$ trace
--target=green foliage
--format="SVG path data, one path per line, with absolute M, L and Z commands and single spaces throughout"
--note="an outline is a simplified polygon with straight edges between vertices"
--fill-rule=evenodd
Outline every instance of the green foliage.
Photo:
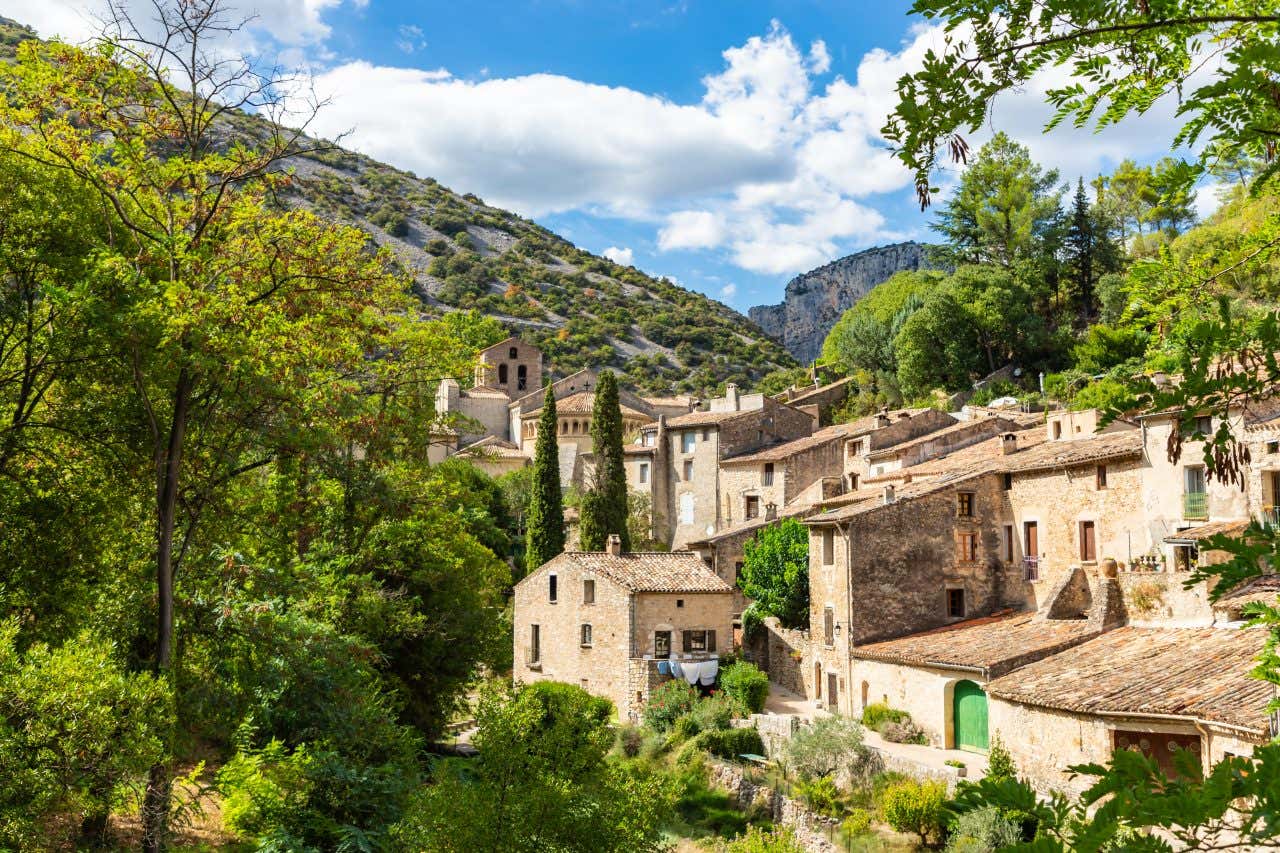
M 768 675 L 753 664 L 745 661 L 738 661 L 720 668 L 719 676 L 721 689 L 737 703 L 751 713 L 759 713 L 763 711 L 769 692 L 769 682 Z
M 882 761 L 878 752 L 865 745 L 862 726 L 852 719 L 833 714 L 816 718 L 808 725 L 802 728 L 788 741 L 785 752 L 785 766 L 802 780 L 831 776 L 846 778 L 858 784 L 867 782 L 882 769 Z
M 754 727 L 741 728 L 713 729 L 701 732 L 691 743 L 698 749 L 724 759 L 735 760 L 743 754 L 763 755 L 764 747 L 759 734 Z
M 738 809 L 735 802 L 726 791 L 709 783 L 707 769 L 704 761 L 695 760 L 678 765 L 672 776 L 672 783 L 676 792 L 675 811 L 681 835 L 694 838 L 705 837 L 723 838 L 737 836 L 748 829 L 749 815 Z
M 804 853 L 804 849 L 795 838 L 793 833 L 789 828 L 779 827 L 768 829 L 758 826 L 751 826 L 746 834 L 730 842 L 722 848 L 725 853 Z
M 610 534 L 620 535 L 623 552 L 631 551 L 627 487 L 622 442 L 622 422 L 616 377 L 610 370 L 601 372 L 596 388 L 591 426 L 592 445 L 595 462 L 593 481 L 583 499 L 579 532 L 582 551 L 603 551 Z
M 998 732 L 992 736 L 988 752 L 986 777 L 995 781 L 1017 778 L 1017 768 L 1012 756 Z
M 910 716 L 907 712 L 891 708 L 887 703 L 878 702 L 869 704 L 864 708 L 861 721 L 866 728 L 876 731 L 886 722 L 901 722 L 910 720 Z
M 548 383 L 544 397 L 543 407 L 538 423 L 533 466 L 533 482 L 527 514 L 526 570 L 531 572 L 564 550 L 565 534 L 558 456 L 556 402 L 552 385 Z
M 794 792 L 811 810 L 828 817 L 840 817 L 844 810 L 843 798 L 834 780 L 829 775 L 798 780 L 793 787 Z
M 16 644 L 18 635 L 16 622 L 0 622 L 0 766 L 0 847 L 23 849 L 38 836 L 49 842 L 75 842 L 65 834 L 79 831 L 82 842 L 92 845 L 105 841 L 106 818 L 114 802 L 155 763 L 166 757 L 165 740 L 174 718 L 170 692 L 164 681 L 146 674 L 127 674 L 110 645 L 86 634 L 53 648 L 40 643 L 20 652 Z M 64 814 L 77 818 L 70 827 L 56 827 L 52 819 Z
M 897 831 L 915 833 L 926 844 L 939 840 L 943 829 L 943 807 L 947 797 L 946 784 L 939 780 L 905 780 L 896 783 L 886 789 L 882 799 L 882 811 L 886 822 Z
M 656 850 L 658 821 L 672 805 L 673 795 L 661 777 L 604 759 L 614 738 L 607 723 L 612 715 L 612 704 L 571 685 L 541 682 L 509 692 L 494 692 L 483 697 L 477 710 L 476 759 L 440 764 L 433 783 L 420 790 L 393 834 L 400 848 L 439 851 L 603 851 Z
M 985 853 L 1015 846 L 1022 841 L 1021 827 L 1007 817 L 998 808 L 988 807 L 965 812 L 958 817 L 950 828 L 946 848 L 947 853 Z
M 645 726 L 655 731 L 662 732 L 670 730 L 675 724 L 677 720 L 690 712 L 698 699 L 698 691 L 682 679 L 673 679 L 664 683 L 651 692 L 649 701 L 641 713 Z
M 809 618 L 808 550 L 809 540 L 807 529 L 794 518 L 786 518 L 759 531 L 744 547 L 744 562 L 737 584 L 763 615 L 776 616 L 786 628 L 807 627 Z
M 854 808 L 849 810 L 847 817 L 842 821 L 841 832 L 847 841 L 871 832 L 872 816 L 871 811 L 861 808 Z

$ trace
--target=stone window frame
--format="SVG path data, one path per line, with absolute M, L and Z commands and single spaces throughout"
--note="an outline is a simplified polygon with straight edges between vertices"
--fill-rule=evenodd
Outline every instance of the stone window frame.
M 760 516 L 760 496 L 756 495 L 744 495 L 744 520 L 754 520 Z
M 638 466 L 638 484 L 648 484 L 649 480 L 649 462 L 641 462 Z
M 1104 463 L 1099 463 L 1095 469 L 1095 490 L 1106 490 L 1108 487 L 1108 466 Z
M 711 654 L 716 652 L 716 630 L 709 628 L 687 628 L 680 631 L 681 639 L 681 654 L 688 654 L 701 653 Z M 696 635 L 701 635 L 701 647 L 697 647 L 694 642 Z
M 710 440 L 710 435 L 711 431 L 710 427 L 703 427 L 701 431 L 701 441 L 706 442 Z
M 1079 547 L 1080 560 L 1085 563 L 1097 563 L 1097 546 L 1098 526 L 1095 519 L 1082 519 L 1077 520 L 1077 539 Z M 1092 534 L 1086 538 L 1086 528 Z
M 583 605 L 593 605 L 596 601 L 596 582 L 594 578 L 585 578 L 582 580 L 583 588 Z
M 582 623 L 580 626 L 580 647 L 585 648 L 589 648 L 593 646 L 593 628 L 591 623 Z
M 554 572 L 548 573 L 548 603 L 553 604 L 558 603 L 558 575 Z
M 682 479 L 686 482 L 690 482 L 693 480 L 694 472 L 694 464 L 692 459 L 688 459 L 683 461 L 682 472 Z
M 957 535 L 958 561 L 964 563 L 974 563 L 979 561 L 979 549 L 980 545 L 978 533 L 974 531 L 958 531 Z
M 972 491 L 956 491 L 956 513 L 958 518 L 971 518 L 975 517 L 976 502 L 976 493 Z
M 775 469 L 775 464 L 772 462 L 767 462 L 763 464 L 762 471 L 762 486 L 772 486 L 774 483 Z
M 821 558 L 823 566 L 830 566 L 834 565 L 835 559 L 835 532 L 833 528 L 829 527 L 822 528 L 822 545 Z
M 680 436 L 681 448 L 681 452 L 685 454 L 690 454 L 694 452 L 696 448 L 697 432 L 691 429 L 680 432 Z
M 826 604 L 823 610 L 823 643 L 825 648 L 834 648 L 835 642 L 835 609 L 833 604 Z
M 527 651 L 526 664 L 531 668 L 540 668 L 542 663 L 541 652 L 541 627 L 540 623 L 530 623 L 529 646 Z

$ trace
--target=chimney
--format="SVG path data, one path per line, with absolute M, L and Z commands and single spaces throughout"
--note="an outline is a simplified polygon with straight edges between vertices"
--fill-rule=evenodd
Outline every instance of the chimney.
M 890 420 L 887 406 L 882 408 L 880 412 L 877 415 L 876 423 L 878 428 L 886 427 L 890 425 Z
M 729 404 L 729 410 L 737 412 L 740 408 L 740 403 L 738 387 L 735 383 L 729 383 L 726 387 L 726 398 Z
M 770 502 L 765 505 L 765 520 L 769 521 L 776 520 L 777 516 L 777 507 L 776 503 Z
M 911 416 L 910 412 L 903 412 L 899 413 L 899 421 L 905 421 L 910 420 Z
M 892 484 L 884 485 L 883 494 L 883 504 L 887 505 L 895 503 L 895 489 Z
M 1012 432 L 1006 433 L 1002 436 L 1002 455 L 1011 455 L 1017 451 L 1017 442 L 1016 435 Z
M 612 556 L 620 556 L 622 552 L 621 539 L 618 534 L 610 534 L 607 540 L 605 552 Z

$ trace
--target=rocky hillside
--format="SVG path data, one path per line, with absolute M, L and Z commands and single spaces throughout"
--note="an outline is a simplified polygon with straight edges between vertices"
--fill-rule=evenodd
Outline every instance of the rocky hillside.
M 413 275 L 427 314 L 472 307 L 499 319 L 508 329 L 541 347 L 558 376 L 588 366 L 612 366 L 641 391 L 710 393 L 729 380 L 748 387 L 774 369 L 795 366 L 789 354 L 740 313 L 705 296 L 588 253 L 533 222 L 450 189 L 430 178 L 423 178 L 338 147 L 293 159 L 288 165 L 296 171 L 288 201 L 368 231 L 379 244 L 391 247 Z M 14 45 L 35 33 L 0 17 L 0 58 L 12 54 Z M 254 138 L 262 133 L 263 124 L 251 115 L 236 115 L 229 130 Z
M 842 314 L 874 287 L 897 272 L 928 267 L 925 244 L 907 242 L 867 250 L 844 257 L 793 278 L 786 286 L 784 301 L 777 305 L 753 307 L 749 312 L 751 319 L 770 336 L 781 343 L 799 362 L 806 363 L 818 357 L 827 334 Z

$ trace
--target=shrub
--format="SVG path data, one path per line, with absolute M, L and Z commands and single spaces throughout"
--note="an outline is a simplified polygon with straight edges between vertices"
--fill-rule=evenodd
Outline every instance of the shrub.
M 657 732 L 666 732 L 674 726 L 677 720 L 691 710 L 698 697 L 698 690 L 680 679 L 674 679 L 663 684 L 651 693 L 650 699 L 642 714 L 644 725 Z
M 846 840 L 869 833 L 871 829 L 872 816 L 868 810 L 860 808 L 853 808 L 841 825 L 841 831 Z
M 743 754 L 762 754 L 764 750 L 763 743 L 757 730 L 753 728 L 737 728 L 735 729 L 703 731 L 692 742 L 702 750 L 722 758 L 734 759 Z
M 1018 844 L 1022 841 L 1021 826 L 1003 814 L 999 808 L 993 806 L 963 813 L 956 820 L 951 829 L 946 848 L 949 853 L 985 853 Z
M 645 738 L 645 733 L 642 728 L 632 725 L 623 725 L 618 728 L 615 738 L 615 749 L 627 758 L 634 758 L 639 755 Z
M 942 833 L 942 810 L 947 794 L 946 784 L 937 780 L 912 780 L 895 783 L 884 792 L 882 808 L 886 822 L 897 831 L 915 833 L 926 846 L 931 837 L 936 839 Z
M 719 691 L 697 702 L 688 716 L 696 722 L 699 731 L 730 728 L 732 720 L 736 717 L 744 716 L 744 709 L 740 703 L 724 691 Z
M 726 853 L 804 853 L 804 849 L 796 840 L 792 831 L 783 827 L 776 827 L 765 829 L 759 826 L 752 826 L 746 834 L 730 842 L 721 849 Z
M 907 712 L 891 708 L 887 703 L 873 703 L 865 706 L 862 717 L 862 724 L 866 727 L 875 731 L 879 731 L 882 724 L 886 722 L 900 722 L 911 718 Z
M 794 735 L 787 744 L 785 758 L 789 770 L 803 779 L 848 773 L 850 781 L 857 783 L 867 780 L 883 768 L 879 753 L 864 744 L 862 726 L 853 720 L 835 714 L 817 719 Z
M 801 780 L 794 785 L 794 793 L 811 809 L 829 817 L 839 817 L 843 811 L 843 805 L 841 793 L 831 776 L 823 776 L 807 780 Z
M 751 713 L 763 712 L 769 692 L 769 676 L 754 665 L 743 661 L 739 661 L 720 670 L 720 681 L 722 689 Z
M 988 765 L 986 777 L 997 781 L 1017 778 L 1017 768 L 1011 755 L 997 732 L 993 737 L 988 751 Z
M 884 739 L 890 742 L 924 745 L 928 743 L 928 738 L 920 728 L 908 718 L 899 722 L 886 722 L 881 725 L 879 732 Z

